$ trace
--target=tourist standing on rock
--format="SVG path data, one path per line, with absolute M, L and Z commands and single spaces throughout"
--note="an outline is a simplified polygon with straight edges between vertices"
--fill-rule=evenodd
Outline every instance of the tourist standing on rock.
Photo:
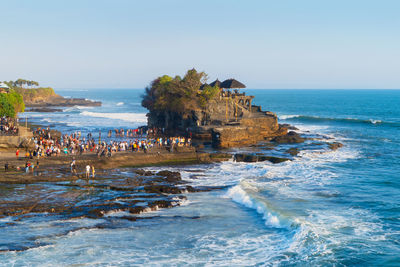
M 9 169 L 9 164 L 7 163 L 5 163 L 5 167 L 3 168 L 5 168 L 5 172 L 7 172 Z
M 86 166 L 86 179 L 89 179 L 90 173 L 91 168 L 89 164 L 87 165 Z
M 95 178 L 95 170 L 94 165 L 91 166 L 92 174 L 92 178 Z
M 72 160 L 70 167 L 71 165 L 71 173 L 75 173 L 76 174 L 77 173 L 76 168 L 76 162 L 74 158 L 73 161 Z
M 16 151 L 16 157 L 18 160 L 19 156 L 19 152 L 20 152 L 18 148 Z
M 28 173 L 29 171 L 30 165 L 31 164 L 27 161 L 25 165 L 25 172 Z

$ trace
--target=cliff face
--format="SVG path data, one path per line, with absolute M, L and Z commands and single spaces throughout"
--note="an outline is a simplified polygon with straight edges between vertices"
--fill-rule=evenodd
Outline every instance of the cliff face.
M 258 142 L 265 140 L 270 139 L 274 137 L 283 135 L 287 133 L 287 129 L 279 126 L 276 116 L 271 115 L 267 115 L 254 118 L 248 118 L 241 120 L 238 125 L 229 125 L 222 127 L 218 127 L 212 128 L 212 143 L 214 147 L 221 148 L 237 147 L 247 145 L 255 144 Z
M 213 147 L 222 148 L 235 147 L 254 144 L 260 141 L 283 135 L 287 133 L 287 129 L 279 127 L 277 116 L 271 112 L 263 112 L 259 106 L 255 106 L 251 104 L 254 96 L 247 96 L 244 94 L 222 94 L 215 99 L 208 101 L 204 107 L 193 110 L 190 115 L 183 116 L 176 113 L 163 113 L 149 112 L 148 117 L 149 127 L 154 127 L 163 128 L 170 134 L 184 134 L 188 131 L 192 132 L 194 138 L 201 139 L 212 140 Z
M 101 102 L 94 101 L 78 98 L 79 99 L 71 98 L 65 98 L 55 93 L 55 91 L 51 87 L 45 88 L 40 88 L 28 89 L 17 87 L 16 91 L 22 95 L 26 107 L 38 107 L 61 106 L 72 106 L 76 105 L 87 106 L 100 106 Z

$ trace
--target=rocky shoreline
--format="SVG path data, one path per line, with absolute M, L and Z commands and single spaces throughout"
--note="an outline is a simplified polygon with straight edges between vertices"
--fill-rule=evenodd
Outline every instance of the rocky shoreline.
M 293 131 L 240 149 L 240 153 L 229 150 L 207 150 L 200 140 L 192 147 L 179 147 L 172 153 L 166 148 L 153 148 L 146 153 L 142 152 L 117 152 L 111 157 L 98 157 L 93 153 L 87 153 L 80 155 L 47 157 L 40 159 L 40 167 L 33 172 L 26 173 L 22 171 L 27 160 L 35 164 L 36 160 L 23 158 L 17 159 L 11 154 L 0 158 L 0 166 L 9 165 L 9 172 L 1 171 L 0 180 L 0 189 L 4 195 L 0 203 L 0 218 L 10 216 L 20 219 L 35 216 L 61 216 L 66 219 L 77 218 L 102 218 L 114 213 L 121 213 L 120 219 L 137 220 L 139 215 L 144 212 L 152 211 L 162 208 L 171 208 L 180 205 L 186 198 L 185 194 L 213 190 L 224 189 L 219 187 L 195 187 L 182 180 L 180 173 L 163 169 L 162 166 L 208 164 L 216 163 L 233 159 L 238 162 L 268 162 L 274 164 L 281 164 L 286 161 L 295 160 L 301 150 L 313 147 L 321 148 L 326 152 L 342 148 L 342 144 L 331 140 L 327 137 L 295 133 L 296 128 L 292 127 Z M 85 179 L 84 169 L 87 164 L 96 167 L 96 178 Z M 74 157 L 77 163 L 78 174 L 71 174 L 70 163 Z M 159 166 L 158 171 L 150 171 L 142 167 Z M 276 151 L 280 154 L 271 154 L 267 151 Z
M 162 149 L 156 149 L 147 153 L 139 152 L 122 152 L 116 153 L 110 158 L 99 158 L 94 154 L 76 155 L 78 174 L 71 174 L 69 166 L 73 156 L 63 156 L 40 159 L 40 167 L 32 172 L 26 173 L 21 170 L 17 171 L 16 167 L 24 165 L 26 159 L 6 158 L 0 159 L 0 164 L 8 163 L 11 169 L 7 172 L 2 171 L 0 178 L 0 189 L 4 195 L 0 203 L 0 218 L 8 216 L 14 216 L 21 220 L 26 217 L 48 215 L 61 216 L 66 219 L 77 218 L 101 218 L 111 212 L 126 212 L 122 219 L 135 220 L 140 213 L 165 208 L 175 207 L 186 198 L 184 194 L 217 189 L 212 187 L 202 187 L 196 188 L 189 185 L 181 179 L 180 173 L 166 170 L 152 171 L 141 169 L 137 166 L 152 166 L 196 164 L 212 163 L 228 160 L 233 156 L 229 154 L 219 153 L 199 153 L 192 147 L 183 147 L 172 153 Z M 83 171 L 86 164 L 94 165 L 96 169 L 96 174 L 95 178 L 86 179 Z
M 101 106 L 102 103 L 99 101 L 95 101 L 82 98 L 65 98 L 61 96 L 58 95 L 45 98 L 37 98 L 30 101 L 25 101 L 25 103 L 26 107 L 37 108 L 48 110 L 49 111 L 37 111 L 40 112 L 50 112 L 57 111 L 53 109 L 51 110 L 50 111 L 49 107 L 61 107 L 84 106 Z M 31 110 L 26 110 L 29 111 L 33 111 Z

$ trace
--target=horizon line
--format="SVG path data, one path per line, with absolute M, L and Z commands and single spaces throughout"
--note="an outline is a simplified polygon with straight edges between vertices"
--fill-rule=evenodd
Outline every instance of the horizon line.
M 400 90 L 400 88 L 242 88 L 238 90 Z M 108 90 L 112 89 L 125 90 L 144 90 L 145 88 L 146 87 L 141 88 L 117 87 L 77 87 L 72 88 L 66 87 L 59 88 L 51 87 L 55 90 Z

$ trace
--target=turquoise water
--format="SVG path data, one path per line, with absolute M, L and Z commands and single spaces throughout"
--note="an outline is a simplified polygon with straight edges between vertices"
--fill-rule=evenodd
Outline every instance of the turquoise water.
M 255 103 L 278 114 L 281 123 L 294 124 L 303 135 L 310 137 L 323 135 L 325 139 L 307 141 L 299 155 L 291 161 L 279 164 L 226 162 L 219 164 L 196 166 L 175 167 L 192 186 L 213 185 L 225 185 L 226 189 L 208 192 L 187 194 L 188 199 L 179 207 L 142 214 L 151 218 L 134 222 L 118 220 L 118 213 L 99 220 L 82 219 L 68 220 L 61 218 L 33 218 L 17 221 L 13 218 L 0 218 L 1 240 L 0 265 L 7 266 L 52 266 L 82 264 L 101 266 L 106 265 L 179 265 L 261 266 L 265 265 L 288 266 L 400 266 L 400 90 L 247 90 L 248 94 L 256 95 Z M 68 131 L 83 129 L 87 131 L 105 130 L 115 127 L 134 127 L 143 124 L 145 111 L 140 105 L 141 90 L 115 90 L 79 91 L 66 90 L 58 92 L 64 96 L 81 97 L 104 101 L 103 107 L 87 108 L 70 108 L 61 114 L 27 113 L 29 120 L 56 126 Z M 26 244 L 26 238 L 42 244 L 22 251 L 6 251 L 12 244 Z M 343 142 L 344 147 L 333 152 L 313 142 Z M 273 151 L 256 151 L 264 153 L 277 153 L 288 145 Z

